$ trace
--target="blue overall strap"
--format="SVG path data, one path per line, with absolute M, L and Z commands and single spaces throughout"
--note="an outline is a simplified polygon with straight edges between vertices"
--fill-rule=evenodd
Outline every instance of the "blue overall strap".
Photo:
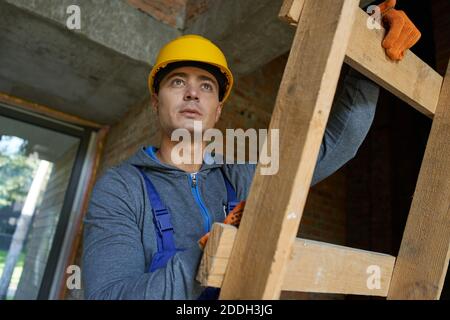
M 231 212 L 236 206 L 239 202 L 237 198 L 237 195 L 231 183 L 222 170 L 220 170 L 223 176 L 225 183 L 227 191 L 227 214 Z
M 220 295 L 220 288 L 210 287 L 208 287 L 204 289 L 201 294 L 197 299 L 198 300 L 218 300 Z
M 169 259 L 172 258 L 179 249 L 176 248 L 174 238 L 174 229 L 171 220 L 170 213 L 161 200 L 160 197 L 153 184 L 148 177 L 142 170 L 142 169 L 136 166 L 144 179 L 146 186 L 147 195 L 152 208 L 154 227 L 155 225 L 157 240 L 157 253 L 152 258 L 152 262 L 149 271 L 152 272 L 160 268 L 165 267 Z

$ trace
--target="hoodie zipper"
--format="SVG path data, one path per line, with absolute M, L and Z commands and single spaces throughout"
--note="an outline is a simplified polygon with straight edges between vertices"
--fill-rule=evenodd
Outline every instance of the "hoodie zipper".
M 210 230 L 210 220 L 208 211 L 201 198 L 200 195 L 198 187 L 197 178 L 197 173 L 190 173 L 189 178 L 191 186 L 191 190 L 194 197 L 201 210 L 202 215 L 204 219 L 205 233 L 209 232 Z

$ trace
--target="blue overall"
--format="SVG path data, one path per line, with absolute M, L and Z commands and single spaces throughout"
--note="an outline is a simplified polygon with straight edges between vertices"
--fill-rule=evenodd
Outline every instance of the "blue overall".
M 163 203 L 156 189 L 150 179 L 142 170 L 142 169 L 136 166 L 144 179 L 148 198 L 151 204 L 153 216 L 153 220 L 157 238 L 157 251 L 152 258 L 151 264 L 149 268 L 148 272 L 153 272 L 160 268 L 164 268 L 169 260 L 179 251 L 185 250 L 176 248 L 174 238 L 174 229 L 171 220 L 170 212 Z M 228 179 L 225 175 L 221 169 L 227 191 L 227 214 L 232 211 L 237 204 L 238 204 L 236 192 Z M 214 300 L 218 299 L 220 292 L 220 288 L 207 287 L 198 298 L 198 300 Z

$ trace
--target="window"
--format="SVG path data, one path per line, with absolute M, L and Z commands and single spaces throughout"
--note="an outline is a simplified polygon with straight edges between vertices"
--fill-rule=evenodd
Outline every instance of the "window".
M 89 130 L 67 125 L 0 106 L 0 299 L 44 299 L 49 296 L 65 234 L 69 226 L 70 214 L 89 137 Z

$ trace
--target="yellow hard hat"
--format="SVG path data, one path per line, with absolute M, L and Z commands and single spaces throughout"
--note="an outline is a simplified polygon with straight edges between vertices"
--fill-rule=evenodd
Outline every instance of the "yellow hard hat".
M 227 99 L 231 91 L 233 83 L 233 76 L 227 64 L 226 58 L 220 49 L 208 39 L 198 35 L 185 35 L 175 39 L 164 46 L 159 53 L 154 66 L 150 73 L 148 80 L 149 89 L 152 94 L 156 93 L 155 86 L 160 84 L 155 83 L 156 75 L 170 64 L 185 63 L 185 65 L 204 66 L 206 70 L 214 74 L 217 78 L 221 76 L 224 78 L 223 84 L 218 80 L 222 92 L 220 101 L 223 102 Z

